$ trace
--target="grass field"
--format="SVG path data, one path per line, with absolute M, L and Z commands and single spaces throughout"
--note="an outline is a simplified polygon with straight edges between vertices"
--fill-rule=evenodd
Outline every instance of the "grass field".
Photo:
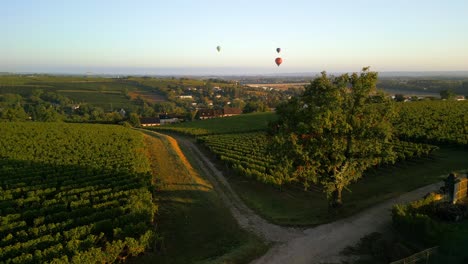
M 198 120 L 191 122 L 177 124 L 164 126 L 154 128 L 154 130 L 161 131 L 171 131 L 193 136 L 214 134 L 237 133 L 265 130 L 269 122 L 277 119 L 275 112 L 260 112 L 258 113 L 244 114 L 231 117 L 209 119 L 207 120 Z
M 159 93 L 152 91 L 132 91 L 134 92 L 129 92 L 128 94 L 132 100 L 136 99 L 139 97 L 146 101 L 151 103 L 155 103 L 167 101 L 167 98 L 160 93 Z
M 146 143 L 149 148 L 155 184 L 159 187 L 156 189 L 159 208 L 157 232 L 163 236 L 156 248 L 156 252 L 134 259 L 133 263 L 246 263 L 266 250 L 266 246 L 257 238 L 240 229 L 230 212 L 221 202 L 210 183 L 192 167 L 187 159 L 188 157 L 183 155 L 175 140 L 149 132 L 146 136 Z
M 69 98 L 78 103 L 86 103 L 91 104 L 95 106 L 102 107 L 105 111 L 118 110 L 121 108 L 128 109 L 134 107 L 134 103 L 127 98 L 122 93 L 108 92 L 84 91 L 78 92 L 73 90 L 71 91 L 59 91 L 59 93 Z
M 243 177 L 230 176 L 229 179 L 235 190 L 246 203 L 259 214 L 270 221 L 281 225 L 304 226 L 317 225 L 350 215 L 372 205 L 425 185 L 440 181 L 442 175 L 447 175 L 450 171 L 468 168 L 468 151 L 454 148 L 442 148 L 430 158 L 408 161 L 400 163 L 396 166 L 388 166 L 369 172 L 360 180 L 348 187 L 350 191 L 343 190 L 343 196 L 344 206 L 340 211 L 329 213 L 325 194 L 315 191 L 304 192 L 301 187 L 285 187 L 281 190 Z

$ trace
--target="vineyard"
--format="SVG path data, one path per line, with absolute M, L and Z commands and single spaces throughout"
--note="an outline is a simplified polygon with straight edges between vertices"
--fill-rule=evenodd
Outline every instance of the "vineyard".
M 138 132 L 115 126 L 49 123 L 1 123 L 0 149 L 0 260 L 5 263 L 94 263 L 97 259 L 110 263 L 140 254 L 154 241 L 153 225 L 155 209 L 149 189 L 150 182 L 149 165 L 144 152 L 143 138 Z
M 222 118 L 168 126 L 162 126 L 156 129 L 160 131 L 171 131 L 197 137 L 199 141 L 207 147 L 222 161 L 239 174 L 266 183 L 277 185 L 281 185 L 294 180 L 287 177 L 281 173 L 281 168 L 277 168 L 272 158 L 267 155 L 266 150 L 268 139 L 264 132 L 252 132 L 256 131 L 266 131 L 268 122 L 276 119 L 275 113 L 262 113 L 264 114 L 243 115 L 230 118 Z M 396 104 L 400 114 L 395 123 L 395 131 L 400 140 L 396 140 L 393 144 L 397 157 L 382 161 L 384 163 L 392 163 L 398 160 L 404 160 L 427 155 L 437 148 L 428 144 L 447 144 L 464 145 L 468 144 L 468 103 L 451 101 L 427 101 Z M 428 143 L 426 144 L 412 143 L 415 142 Z
M 209 119 L 171 125 L 167 125 L 158 127 L 150 128 L 162 132 L 166 131 L 179 133 L 192 136 L 210 135 L 215 134 L 238 133 L 258 131 L 265 131 L 269 122 L 276 120 L 276 116 L 275 113 L 269 112 L 257 113 L 246 114 L 230 117 Z
M 468 102 L 464 101 L 457 102 L 455 101 L 425 101 L 421 102 L 402 103 L 398 104 L 399 112 L 399 119 L 395 124 L 395 131 L 399 134 L 400 138 L 407 140 L 413 140 L 432 143 L 461 145 L 468 146 Z
M 254 133 L 230 134 L 202 136 L 197 139 L 202 143 L 222 161 L 224 162 L 239 174 L 259 181 L 265 183 L 276 185 L 281 185 L 295 180 L 289 178 L 281 173 L 281 168 L 278 167 L 272 157 L 268 155 L 267 147 L 268 139 L 267 134 L 259 131 Z M 392 144 L 396 154 L 396 160 L 404 160 L 428 155 L 438 147 L 432 146 L 433 145 L 413 143 L 398 140 Z M 382 163 L 393 163 L 394 159 L 382 160 Z

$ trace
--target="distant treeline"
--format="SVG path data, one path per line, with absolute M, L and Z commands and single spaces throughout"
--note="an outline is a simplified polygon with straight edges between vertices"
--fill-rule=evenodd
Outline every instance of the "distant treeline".
M 468 79 L 414 79 L 392 78 L 383 78 L 378 81 L 378 88 L 386 90 L 401 91 L 402 93 L 406 93 L 414 91 L 417 92 L 438 93 L 445 90 L 450 90 L 457 94 L 462 95 L 468 95 Z

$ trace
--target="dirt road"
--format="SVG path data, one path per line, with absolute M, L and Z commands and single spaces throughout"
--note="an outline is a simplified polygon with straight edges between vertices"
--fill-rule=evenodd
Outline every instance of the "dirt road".
M 243 202 L 233 190 L 222 173 L 214 165 L 198 148 L 190 139 L 178 136 L 173 136 L 182 148 L 184 152 L 190 152 L 185 154 L 191 158 L 197 163 L 197 167 L 201 169 L 203 173 L 212 183 L 222 200 L 230 209 L 233 215 L 240 225 L 242 227 L 256 234 L 269 242 L 286 242 L 298 237 L 303 236 L 302 230 L 298 229 L 283 227 L 272 224 L 260 217 L 244 204 Z
M 253 264 L 278 264 L 288 263 L 292 264 L 313 263 L 339 263 L 341 259 L 340 253 L 346 246 L 356 244 L 363 235 L 382 230 L 391 225 L 391 208 L 396 203 L 405 203 L 420 198 L 429 192 L 437 190 L 443 183 L 438 183 L 423 187 L 367 209 L 353 216 L 330 223 L 307 229 L 300 229 L 284 227 L 272 224 L 263 219 L 249 209 L 232 189 L 223 174 L 214 165 L 198 148 L 191 140 L 180 136 L 174 136 L 181 147 L 209 179 L 219 194 L 224 203 L 229 207 L 235 218 L 242 227 L 262 237 L 269 242 L 275 242 L 274 246 L 263 256 L 253 261 Z
M 423 187 L 367 209 L 353 216 L 330 223 L 307 229 L 303 231 L 303 236 L 291 240 L 286 243 L 275 246 L 265 255 L 253 262 L 257 264 L 270 263 L 268 264 L 281 263 L 340 263 L 341 258 L 340 253 L 346 246 L 356 244 L 360 238 L 367 234 L 377 231 L 384 230 L 391 225 L 391 209 L 394 204 L 399 203 L 403 203 L 418 199 L 427 193 L 438 189 L 443 183 L 438 183 Z

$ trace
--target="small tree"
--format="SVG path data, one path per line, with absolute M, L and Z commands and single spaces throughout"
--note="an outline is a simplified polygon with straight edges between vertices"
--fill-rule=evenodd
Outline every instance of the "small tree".
M 456 95 L 452 90 L 448 89 L 449 90 L 444 90 L 440 91 L 440 95 L 441 99 L 445 99 L 450 100 L 455 98 L 456 96 Z
M 403 102 L 405 100 L 405 96 L 402 94 L 396 94 L 395 97 L 395 101 L 398 102 Z
M 129 123 L 134 127 L 140 127 L 141 124 L 140 123 L 139 116 L 135 113 L 130 113 L 130 114 L 127 121 Z
M 274 130 L 273 143 L 271 147 L 272 153 L 288 172 L 287 181 L 299 181 L 307 188 L 312 183 L 320 185 L 326 193 L 332 207 L 342 206 L 342 190 L 361 177 L 364 170 L 380 162 L 382 158 L 393 154 L 391 147 L 388 143 L 392 136 L 392 130 L 391 119 L 393 115 L 392 100 L 382 94 L 375 91 L 377 72 L 370 72 L 368 68 L 364 68 L 360 74 L 355 73 L 350 76 L 346 74 L 336 77 L 330 77 L 324 72 L 309 85 L 305 87 L 303 94 L 278 107 L 277 111 L 279 118 L 277 122 L 271 126 Z M 285 177 L 284 172 L 280 177 Z

